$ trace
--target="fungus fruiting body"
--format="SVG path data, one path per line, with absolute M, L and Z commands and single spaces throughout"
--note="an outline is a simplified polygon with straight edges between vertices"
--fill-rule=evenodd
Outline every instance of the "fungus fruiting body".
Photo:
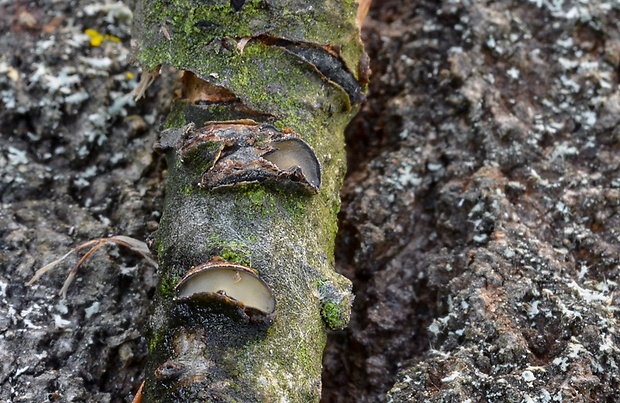
M 241 311 L 251 319 L 267 318 L 274 313 L 276 304 L 275 298 L 268 284 L 249 268 L 217 259 L 215 259 L 207 263 L 194 267 L 180 280 L 175 289 L 177 301 L 188 302 L 192 301 L 197 302 L 203 301 L 231 306 Z
M 311 147 L 307 143 L 300 139 L 296 138 L 287 138 L 270 144 L 275 149 L 261 156 L 275 165 L 282 171 L 289 171 L 297 167 L 301 170 L 304 177 L 310 185 L 317 189 L 320 187 L 321 175 L 319 162 Z
M 321 184 L 321 168 L 317 157 L 311 146 L 292 132 L 281 132 L 271 125 L 258 123 L 248 119 L 235 121 L 211 123 L 197 130 L 190 126 L 165 132 L 162 136 L 159 146 L 163 148 L 170 147 L 178 147 L 181 159 L 187 166 L 199 167 L 200 175 L 199 186 L 204 189 L 211 190 L 255 183 L 265 183 L 281 188 L 293 188 L 313 194 L 317 192 Z

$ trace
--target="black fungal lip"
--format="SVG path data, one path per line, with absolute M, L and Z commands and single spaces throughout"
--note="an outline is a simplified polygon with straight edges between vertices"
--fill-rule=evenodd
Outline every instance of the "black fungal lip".
M 340 86 L 347 94 L 351 103 L 360 103 L 365 100 L 365 96 L 362 91 L 360 84 L 353 74 L 347 68 L 345 63 L 339 55 L 337 51 L 331 52 L 322 47 L 312 43 L 296 42 L 262 35 L 254 38 L 269 46 L 276 46 L 284 49 L 288 52 L 314 67 L 324 78 Z
M 236 11 L 240 11 L 244 4 L 245 4 L 246 0 L 231 0 L 230 3 L 231 7 Z

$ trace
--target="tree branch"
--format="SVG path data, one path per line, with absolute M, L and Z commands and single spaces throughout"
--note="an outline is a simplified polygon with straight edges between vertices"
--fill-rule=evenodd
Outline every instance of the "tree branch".
M 168 168 L 165 209 L 156 238 L 160 280 L 150 332 L 150 357 L 144 394 L 146 401 L 278 401 L 283 398 L 293 401 L 319 401 L 321 388 L 321 365 L 326 326 L 337 329 L 347 326 L 352 298 L 350 282 L 333 271 L 333 252 L 339 206 L 339 191 L 345 171 L 343 130 L 362 102 L 367 74 L 356 19 L 356 4 L 350 1 L 264 1 L 206 2 L 143 0 L 137 9 L 138 58 L 146 71 L 156 72 L 163 63 L 184 71 L 183 89 L 168 118 L 159 145 L 167 157 Z

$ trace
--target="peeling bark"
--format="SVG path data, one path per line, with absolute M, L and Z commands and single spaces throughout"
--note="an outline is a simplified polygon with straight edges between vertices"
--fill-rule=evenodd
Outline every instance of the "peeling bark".
M 352 299 L 351 282 L 333 271 L 333 251 L 340 190 L 345 170 L 343 130 L 361 103 L 364 87 L 358 80 L 363 51 L 356 22 L 356 3 L 349 1 L 297 1 L 205 2 L 199 5 L 186 1 L 143 0 L 137 7 L 138 58 L 146 71 L 156 71 L 163 63 L 184 71 L 183 88 L 167 120 L 159 145 L 166 154 L 169 169 L 164 213 L 154 243 L 159 258 L 159 285 L 150 326 L 149 354 L 144 392 L 145 401 L 281 401 L 318 401 L 321 393 L 321 370 L 326 328 L 342 329 L 348 321 Z M 210 268 L 222 261 L 220 270 L 226 289 L 197 291 L 189 297 L 177 298 L 178 283 L 194 267 Z M 239 273 L 257 277 L 275 297 L 275 313 L 250 310 L 243 294 L 231 294 L 234 284 L 246 281 Z

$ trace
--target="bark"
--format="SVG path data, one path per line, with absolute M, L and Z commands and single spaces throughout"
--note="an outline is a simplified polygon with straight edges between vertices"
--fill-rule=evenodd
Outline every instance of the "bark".
M 616 401 L 620 375 L 618 325 L 619 202 L 618 177 L 620 164 L 618 115 L 619 11 L 612 1 L 516 2 L 387 1 L 372 11 L 366 39 L 373 66 L 369 103 L 353 127 L 351 176 L 345 183 L 339 259 L 343 272 L 353 280 L 357 298 L 347 334 L 335 340 L 326 366 L 330 401 L 350 401 L 352 393 L 367 401 L 383 401 L 406 402 L 486 401 L 491 402 Z M 362 133 L 372 146 L 353 142 Z M 353 381 L 344 394 L 336 389 Z M 331 381 L 347 371 L 347 380 Z
M 10 1 L 0 6 L 0 164 L 0 400 L 15 402 L 63 401 L 68 402 L 130 402 L 142 376 L 147 348 L 141 337 L 155 286 L 152 269 L 132 254 L 120 253 L 115 247 L 106 247 L 83 266 L 65 301 L 58 294 L 68 270 L 77 260 L 72 256 L 66 263 L 30 287 L 25 284 L 36 269 L 60 257 L 82 241 L 122 233 L 142 240 L 156 228 L 163 195 L 157 157 L 151 150 L 157 137 L 155 118 L 165 108 L 155 95 L 162 84 L 157 83 L 143 104 L 135 105 L 129 96 L 140 70 L 132 65 L 130 42 L 131 9 L 122 3 L 85 1 L 35 2 Z M 91 44 L 86 28 L 115 38 Z
M 333 271 L 333 254 L 340 189 L 345 171 L 343 131 L 362 99 L 358 73 L 362 50 L 356 23 L 355 2 L 242 2 L 238 5 L 227 2 L 195 3 L 182 1 L 167 3 L 156 0 L 143 0 L 137 7 L 138 59 L 147 71 L 165 63 L 184 71 L 181 94 L 167 120 L 159 146 L 166 154 L 168 165 L 165 208 L 155 240 L 159 261 L 159 283 L 150 328 L 150 358 L 147 365 L 144 398 L 148 401 L 212 400 L 235 401 L 315 401 L 320 400 L 322 357 L 327 327 L 342 328 L 347 324 L 352 298 L 350 282 Z M 241 265 L 256 272 L 276 298 L 275 312 L 255 312 L 241 299 L 218 293 L 182 300 L 176 297 L 177 285 L 194 266 L 216 263 Z M 268 161 L 287 140 L 306 163 L 285 168 Z
M 345 180 L 335 267 L 353 281 L 356 296 L 350 323 L 344 331 L 328 333 L 323 380 L 323 402 L 385 402 L 388 390 L 394 401 L 529 401 L 615 401 L 618 387 L 618 227 L 619 130 L 618 75 L 620 40 L 617 4 L 606 0 L 558 2 L 388 0 L 374 2 L 364 35 L 373 71 L 368 100 L 347 136 L 349 175 Z M 82 268 L 65 301 L 57 295 L 75 258 L 29 287 L 24 285 L 37 269 L 89 239 L 120 233 L 142 239 L 157 228 L 163 200 L 163 158 L 152 150 L 157 139 L 160 116 L 167 116 L 175 81 L 166 68 L 139 103 L 126 102 L 139 74 L 130 50 L 130 6 L 109 0 L 0 1 L 0 313 L 0 397 L 1 401 L 130 402 L 144 377 L 148 344 L 144 337 L 148 312 L 156 287 L 153 269 L 131 253 L 111 247 L 94 255 Z M 85 29 L 121 38 L 91 45 Z

